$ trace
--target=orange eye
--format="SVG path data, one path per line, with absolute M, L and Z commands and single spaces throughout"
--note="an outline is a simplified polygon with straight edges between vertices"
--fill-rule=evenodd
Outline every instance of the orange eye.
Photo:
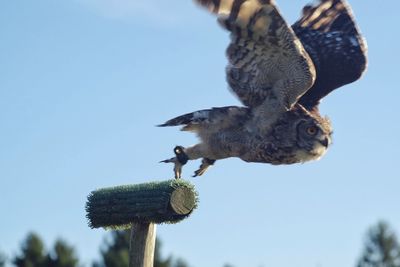
M 308 127 L 306 130 L 308 134 L 313 136 L 317 134 L 318 130 L 318 128 L 314 126 L 310 126 L 312 127 Z

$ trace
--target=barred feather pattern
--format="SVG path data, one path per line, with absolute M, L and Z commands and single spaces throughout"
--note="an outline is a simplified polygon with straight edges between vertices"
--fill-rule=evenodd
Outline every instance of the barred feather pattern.
M 309 109 L 313 109 L 317 107 L 321 99 L 336 89 L 359 79 L 365 71 L 367 67 L 367 44 L 356 24 L 354 16 L 350 6 L 345 0 L 320 0 L 314 5 L 308 5 L 304 7 L 302 16 L 292 27 L 308 53 L 311 57 L 316 68 L 317 74 L 316 80 L 313 86 L 300 98 L 299 103 Z
M 182 130 L 195 132 L 202 141 L 194 146 L 184 148 L 180 146 L 175 157 L 162 162 L 174 162 L 175 177 L 180 178 L 182 166 L 188 161 L 203 158 L 199 169 L 195 172 L 195 176 L 202 175 L 208 167 L 218 160 L 230 157 L 237 157 L 247 162 L 258 162 L 274 164 L 290 164 L 315 160 L 323 156 L 332 142 L 332 130 L 330 121 L 319 114 L 318 105 L 320 100 L 335 89 L 358 79 L 366 69 L 367 61 L 367 49 L 366 44 L 356 24 L 350 7 L 345 0 L 319 0 L 313 5 L 304 7 L 302 17 L 291 27 L 285 21 L 272 0 L 195 0 L 201 5 L 218 16 L 219 23 L 231 33 L 231 42 L 227 48 L 228 64 L 226 71 L 227 79 L 231 89 L 246 107 L 224 107 L 207 109 L 185 114 L 172 119 L 159 126 L 172 126 L 183 125 Z M 183 152 L 185 161 L 179 159 Z
M 279 105 L 289 108 L 295 104 L 300 96 L 304 94 L 313 84 L 315 77 L 315 70 L 312 62 L 299 40 L 291 28 L 285 21 L 272 1 L 262 0 L 199 0 L 197 2 L 216 14 L 221 25 L 231 33 L 231 43 L 226 51 L 229 61 L 227 68 L 227 79 L 231 89 L 247 107 L 255 107 L 264 104 L 268 107 L 269 103 L 264 103 L 265 99 L 277 99 Z

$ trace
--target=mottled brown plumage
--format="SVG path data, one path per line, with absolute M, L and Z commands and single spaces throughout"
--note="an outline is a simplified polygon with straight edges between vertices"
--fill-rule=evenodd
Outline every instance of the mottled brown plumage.
M 315 5 L 309 5 L 304 8 L 302 16 L 294 25 L 290 26 L 285 22 L 273 1 L 263 0 L 196 0 L 200 4 L 218 16 L 219 23 L 231 33 L 231 42 L 227 49 L 228 65 L 226 70 L 228 85 L 246 107 L 223 107 L 189 113 L 170 120 L 159 126 L 170 126 L 183 125 L 182 130 L 196 132 L 202 142 L 194 146 L 186 148 L 176 147 L 174 151 L 177 156 L 163 162 L 175 162 L 174 173 L 177 178 L 181 176 L 181 169 L 187 160 L 203 158 L 201 168 L 195 172 L 195 176 L 202 175 L 208 167 L 217 160 L 230 157 L 238 157 L 247 162 L 258 162 L 275 164 L 290 164 L 319 159 L 326 151 L 331 141 L 332 130 L 329 120 L 321 117 L 318 111 L 319 100 L 335 89 L 360 78 L 366 67 L 366 45 L 355 23 L 350 7 L 345 0 L 321 0 Z

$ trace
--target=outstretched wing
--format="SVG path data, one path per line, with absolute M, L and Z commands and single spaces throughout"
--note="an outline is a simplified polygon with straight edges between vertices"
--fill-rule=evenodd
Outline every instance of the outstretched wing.
M 298 102 L 308 109 L 312 109 L 318 105 L 321 99 L 337 88 L 349 83 L 353 82 L 360 78 L 367 65 L 367 46 L 357 26 L 349 4 L 344 0 L 319 0 L 316 5 L 308 5 L 304 7 L 302 16 L 292 27 L 315 64 L 317 75 L 315 83 L 301 98 Z
M 297 101 L 312 85 L 315 79 L 315 70 L 312 62 L 307 53 L 291 28 L 284 20 L 272 0 L 195 0 L 200 4 L 208 8 L 208 10 L 218 15 L 219 21 L 224 28 L 231 32 L 231 42 L 227 50 L 227 54 L 229 61 L 227 68 L 227 80 L 232 90 L 245 105 L 253 108 L 263 104 L 265 108 L 275 109 L 279 106 L 289 110 Z

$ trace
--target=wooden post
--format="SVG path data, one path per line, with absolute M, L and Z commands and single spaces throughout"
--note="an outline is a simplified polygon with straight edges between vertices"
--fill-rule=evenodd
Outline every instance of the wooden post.
M 155 243 L 156 235 L 156 225 L 153 223 L 133 223 L 131 230 L 129 260 L 129 267 L 153 267 Z
M 129 261 L 129 267 L 153 267 L 157 223 L 176 223 L 188 217 L 193 211 L 197 207 L 198 197 L 193 185 L 186 181 L 178 179 L 166 181 L 124 186 L 120 186 L 96 190 L 90 193 L 86 206 L 87 216 L 90 228 L 106 227 L 104 228 L 118 229 L 131 227 L 131 231 Z

